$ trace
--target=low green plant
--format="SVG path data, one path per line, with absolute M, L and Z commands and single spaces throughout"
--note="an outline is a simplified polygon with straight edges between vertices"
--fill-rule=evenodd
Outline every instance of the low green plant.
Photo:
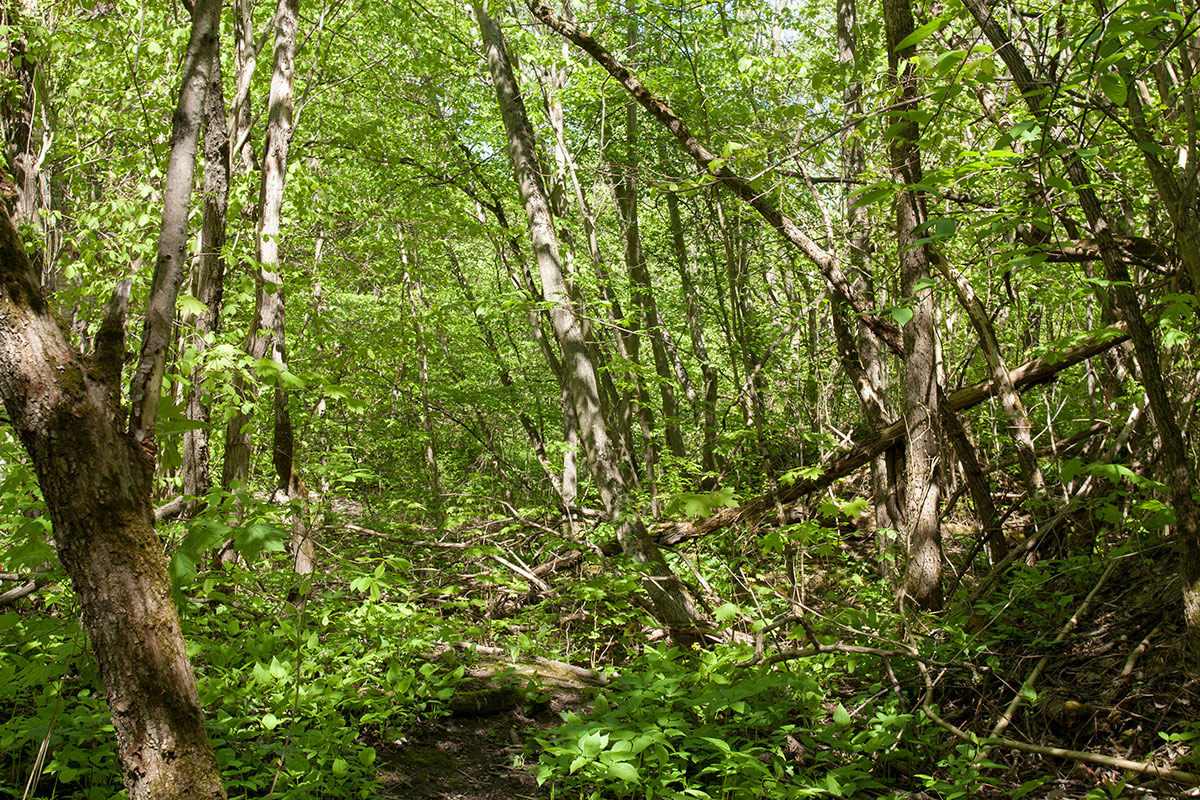
M 920 760 L 913 736 L 919 732 L 918 720 L 886 703 L 866 702 L 855 720 L 841 703 L 829 708 L 828 679 L 839 670 L 822 657 L 782 667 L 738 665 L 748 654 L 744 647 L 726 646 L 713 650 L 650 649 L 600 696 L 591 715 L 565 714 L 563 725 L 537 740 L 541 750 L 538 781 L 552 784 L 555 796 L 601 798 L 796 798 L 814 796 L 875 797 L 896 783 L 885 780 L 895 762 Z
M 397 738 L 418 720 L 441 715 L 465 668 L 454 660 L 429 661 L 436 643 L 450 637 L 441 618 L 420 608 L 408 598 L 409 562 L 396 558 L 362 565 L 344 564 L 338 584 L 313 593 L 301 614 L 283 599 L 296 578 L 286 567 L 285 555 L 267 552 L 252 567 L 232 567 L 217 573 L 185 574 L 182 621 L 211 735 L 229 797 L 348 798 L 366 798 L 377 793 L 375 743 Z M 39 790 L 61 798 L 111 798 L 123 796 L 108 711 L 69 589 L 65 583 L 40 593 L 41 611 L 0 614 L 4 645 L 0 664 L 0 797 L 21 797 L 44 741 L 47 749 L 39 777 Z

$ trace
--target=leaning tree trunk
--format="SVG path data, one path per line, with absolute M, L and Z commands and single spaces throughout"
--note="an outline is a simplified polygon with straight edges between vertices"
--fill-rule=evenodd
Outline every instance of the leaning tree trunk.
M 629 502 L 627 486 L 621 475 L 600 406 L 597 376 L 563 276 L 557 240 L 538 165 L 532 130 L 515 80 L 500 29 L 477 1 L 473 6 L 484 43 L 489 69 L 508 136 L 508 153 L 527 213 L 531 238 L 554 333 L 562 353 L 564 379 L 570 391 L 589 468 L 605 508 L 606 516 L 615 523 L 622 551 L 640 565 L 647 574 L 644 583 L 656 616 L 678 641 L 694 638 L 704 622 L 684 584 L 672 571 Z
M 916 52 L 912 45 L 899 51 L 896 46 L 912 33 L 914 25 L 909 0 L 884 0 L 883 8 L 890 69 L 898 97 L 896 118 L 903 121 L 888 145 L 893 179 L 902 187 L 897 198 L 897 242 L 900 266 L 901 295 L 911 300 L 912 319 L 903 328 L 905 363 L 905 411 L 908 429 L 907 474 L 905 500 L 908 559 L 904 584 L 905 594 L 923 608 L 937 608 L 942 604 L 941 573 L 941 541 L 938 515 L 940 496 L 937 467 L 941 436 L 938 415 L 938 385 L 934 328 L 934 298 L 930 278 L 930 253 L 927 245 L 918 244 L 918 230 L 926 220 L 924 199 L 918 187 L 922 179 L 917 123 L 910 117 L 917 109 L 918 92 L 917 77 L 907 60 Z
M 174 605 L 161 544 L 153 526 L 154 424 L 166 347 L 170 341 L 175 297 L 186 263 L 186 226 L 203 98 L 219 30 L 220 4 L 214 0 L 195 3 L 167 169 L 159 253 L 143 340 L 143 355 L 131 393 L 133 413 L 128 433 L 120 428 L 120 381 L 125 351 L 124 318 L 128 307 L 129 281 L 120 282 L 105 312 L 94 355 L 90 359 L 75 351 L 42 295 L 21 241 L 7 214 L 0 210 L 0 388 L 11 423 L 30 455 L 50 513 L 59 557 L 70 577 L 99 668 L 116 735 L 124 785 L 130 800 L 165 800 L 225 797 Z
M 665 343 L 665 332 L 661 327 L 652 281 L 642 244 L 638 208 L 638 106 L 635 100 L 628 98 L 626 104 L 625 132 L 627 153 L 624 162 L 623 174 L 615 177 L 618 210 L 623 224 L 626 267 L 630 278 L 632 299 L 641 316 L 640 333 L 649 337 L 657 375 L 666 441 L 673 456 L 681 461 L 687 457 L 679 420 L 679 412 L 672 371 Z M 632 54 L 638 43 L 638 27 L 635 9 L 630 8 L 627 25 L 627 46 Z
M 667 192 L 667 200 L 672 241 L 687 309 L 688 326 L 694 354 L 700 365 L 704 386 L 704 395 L 701 404 L 703 419 L 703 432 L 701 448 L 701 488 L 712 489 L 716 486 L 718 469 L 717 454 L 718 435 L 717 416 L 717 405 L 719 394 L 718 373 L 709 356 L 704 331 L 703 311 L 693 280 L 678 207 L 678 198 L 676 192 Z

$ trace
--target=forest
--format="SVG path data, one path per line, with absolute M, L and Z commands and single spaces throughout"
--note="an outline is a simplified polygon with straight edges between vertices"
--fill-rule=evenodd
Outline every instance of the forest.
M 1200 8 L 1171 0 L 386 0 L 8 0 L 0 19 L 0 797 L 150 800 L 356 798 L 438 799 L 1157 798 L 1200 794 L 1200 484 L 1200 303 Z

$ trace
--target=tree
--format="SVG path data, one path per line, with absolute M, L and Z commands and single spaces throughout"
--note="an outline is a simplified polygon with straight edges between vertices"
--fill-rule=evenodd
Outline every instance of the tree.
M 128 430 L 121 425 L 121 370 L 125 347 L 124 323 L 130 283 L 120 282 L 110 301 L 91 357 L 76 351 L 42 294 L 21 240 L 6 213 L 0 214 L 0 277 L 6 297 L 0 308 L 0 390 L 11 422 L 32 460 L 52 518 L 58 555 L 71 578 L 100 669 L 121 755 L 125 787 L 131 800 L 170 798 L 224 798 L 217 761 L 209 740 L 153 520 L 152 492 L 155 461 L 155 422 L 178 289 L 185 273 L 187 216 L 206 85 L 218 45 L 220 3 L 201 0 L 194 7 L 168 163 L 158 261 L 142 339 L 142 355 L 130 393 L 132 412 Z
M 679 641 L 691 641 L 703 631 L 703 619 L 685 585 L 670 568 L 636 512 L 615 458 L 610 436 L 600 408 L 598 379 L 562 274 L 558 244 L 536 160 L 535 146 L 524 105 L 518 91 L 500 29 L 478 2 L 473 7 L 483 39 L 489 69 L 508 136 L 508 153 L 525 208 L 544 296 L 549 304 L 553 330 L 562 354 L 563 375 L 569 389 L 588 465 L 608 517 L 616 526 L 621 549 L 647 572 L 643 585 L 649 595 L 657 617 Z

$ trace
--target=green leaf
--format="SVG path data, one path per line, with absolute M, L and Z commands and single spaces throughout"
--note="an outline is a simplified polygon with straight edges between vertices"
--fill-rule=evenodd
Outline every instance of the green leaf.
M 262 551 L 274 552 L 278 553 L 284 550 L 284 542 L 287 538 L 287 532 L 282 528 L 267 522 L 253 522 L 243 528 L 238 528 L 233 531 L 233 546 L 248 563 L 255 560 Z
M 370 766 L 375 762 L 377 753 L 374 747 L 367 747 L 359 752 L 359 761 L 365 766 Z
M 332 772 L 335 777 L 342 777 L 346 775 L 348 771 L 348 763 L 343 759 L 339 757 L 334 759 L 332 766 Z
M 851 725 L 851 717 L 843 705 L 839 703 L 834 711 L 833 718 L 835 724 L 841 727 L 845 727 Z
M 209 310 L 207 305 L 195 297 L 185 294 L 178 295 L 178 304 L 180 311 L 186 314 L 194 314 L 199 315 Z
M 279 376 L 282 383 L 287 389 L 300 390 L 306 388 L 305 381 L 290 371 L 284 370 Z
M 1046 176 L 1044 181 L 1046 185 L 1064 192 L 1068 192 L 1072 191 L 1072 186 L 1068 180 L 1059 176 L 1049 175 Z
M 885 187 L 878 187 L 864 191 L 855 198 L 854 203 L 857 206 L 866 206 L 874 204 L 886 198 L 890 198 L 894 193 L 894 189 L 889 186 Z
M 956 234 L 958 226 L 958 220 L 951 218 L 939 218 L 934 224 L 933 239 L 942 240 L 951 238 Z
M 1107 98 L 1116 106 L 1122 107 L 1126 104 L 1128 92 L 1124 80 L 1116 75 L 1110 73 L 1101 75 L 1098 80 L 1100 88 Z
M 262 717 L 261 722 L 263 727 L 268 730 L 272 730 L 280 724 L 280 721 L 273 713 L 269 712 Z
M 889 314 L 897 324 L 903 326 L 913 318 L 914 314 L 913 310 L 909 308 L 897 306 L 893 306 L 888 309 Z
M 608 765 L 607 770 L 608 776 L 632 783 L 640 783 L 641 781 L 638 771 L 634 765 L 627 762 L 616 762 Z
M 898 53 L 919 43 L 943 27 L 949 20 L 945 17 L 939 17 L 924 25 L 918 28 L 899 42 L 895 47 L 895 51 Z
M 579 741 L 579 746 L 581 754 L 585 757 L 593 760 L 607 744 L 609 739 L 608 734 L 595 732 L 583 736 Z
M 1011 796 L 1011 800 L 1016 800 L 1029 794 L 1040 787 L 1045 784 L 1047 779 L 1043 778 L 1039 778 L 1024 782 Z
M 738 618 L 741 614 L 741 609 L 735 604 L 727 602 L 714 610 L 713 614 L 718 622 L 724 622 L 729 620 Z

